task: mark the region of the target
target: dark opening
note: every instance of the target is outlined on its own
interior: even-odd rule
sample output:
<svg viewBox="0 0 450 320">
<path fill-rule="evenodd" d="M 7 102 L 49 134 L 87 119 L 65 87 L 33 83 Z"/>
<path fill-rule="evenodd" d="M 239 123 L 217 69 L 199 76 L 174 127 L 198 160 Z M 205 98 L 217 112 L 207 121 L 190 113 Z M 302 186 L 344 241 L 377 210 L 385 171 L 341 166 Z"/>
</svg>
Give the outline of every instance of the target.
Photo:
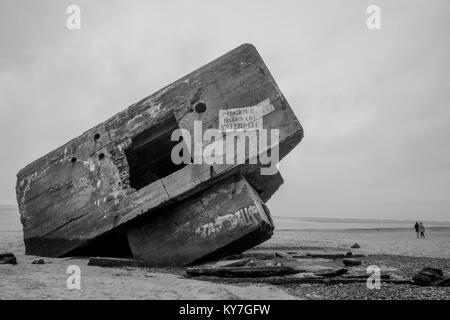
<svg viewBox="0 0 450 320">
<path fill-rule="evenodd" d="M 94 140 L 98 140 L 100 138 L 100 134 L 98 133 L 97 132 L 94 136 Z"/>
<path fill-rule="evenodd" d="M 98 156 L 99 161 L 100 160 L 103 160 L 105 156 L 104 153 L 100 153 Z"/>
<path fill-rule="evenodd" d="M 74 163 L 78 160 L 77 159 L 76 157 L 72 157 L 71 160 L 72 163 Z"/>
<path fill-rule="evenodd" d="M 171 141 L 171 136 L 173 131 L 179 128 L 175 118 L 173 117 L 156 125 L 139 134 L 132 139 L 132 144 L 125 152 L 128 161 L 130 173 L 130 186 L 135 189 L 138 190 L 157 180 L 161 179 L 182 168 L 187 164 L 183 163 L 178 165 L 174 164 L 171 158 L 171 152 L 174 146 L 181 141 Z"/>
<path fill-rule="evenodd" d="M 90 256 L 109 257 L 113 257 L 132 258 L 132 252 L 128 242 L 127 234 L 123 233 L 113 232 L 115 233 L 108 233 L 100 236 L 86 244 L 75 249 L 65 254 L 64 256 Z"/>
<path fill-rule="evenodd" d="M 197 103 L 195 106 L 195 111 L 198 113 L 204 113 L 206 110 L 206 105 L 203 103 Z"/>
</svg>

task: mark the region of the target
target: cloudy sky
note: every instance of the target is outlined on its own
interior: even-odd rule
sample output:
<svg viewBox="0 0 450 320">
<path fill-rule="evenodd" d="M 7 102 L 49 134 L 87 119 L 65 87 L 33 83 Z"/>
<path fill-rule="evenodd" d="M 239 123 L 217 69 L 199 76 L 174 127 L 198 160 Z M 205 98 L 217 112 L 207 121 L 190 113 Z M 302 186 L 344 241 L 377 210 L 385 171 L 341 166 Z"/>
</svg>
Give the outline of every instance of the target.
<svg viewBox="0 0 450 320">
<path fill-rule="evenodd" d="M 367 1 L 298 1 L 193 0 L 185 1 L 32 1 L 0 0 L 0 204 L 15 204 L 15 174 L 24 166 L 144 97 L 239 45 L 248 42 L 254 44 L 304 127 L 305 139 L 279 166 L 286 182 L 268 204 L 274 215 L 288 216 L 450 220 L 450 41 L 450 4 L 449 0 Z M 66 9 L 71 3 L 81 7 L 81 30 L 66 29 Z M 366 9 L 371 3 L 381 7 L 381 30 L 368 30 Z"/>
</svg>

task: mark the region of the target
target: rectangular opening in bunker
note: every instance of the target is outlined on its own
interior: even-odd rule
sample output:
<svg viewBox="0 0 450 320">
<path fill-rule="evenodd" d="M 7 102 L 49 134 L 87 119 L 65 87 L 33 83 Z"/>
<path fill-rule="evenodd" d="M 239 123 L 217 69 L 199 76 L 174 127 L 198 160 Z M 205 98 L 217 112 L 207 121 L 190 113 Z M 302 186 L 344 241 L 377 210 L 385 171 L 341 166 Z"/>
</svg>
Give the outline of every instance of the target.
<svg viewBox="0 0 450 320">
<path fill-rule="evenodd" d="M 187 164 L 182 163 L 178 165 L 174 164 L 171 158 L 171 152 L 174 146 L 182 141 L 171 141 L 171 136 L 173 131 L 179 128 L 176 120 L 174 116 L 144 131 L 133 138 L 131 146 L 125 151 L 130 171 L 130 186 L 135 189 L 138 190 L 146 186 L 155 181 L 165 177 L 182 168 Z"/>
</svg>

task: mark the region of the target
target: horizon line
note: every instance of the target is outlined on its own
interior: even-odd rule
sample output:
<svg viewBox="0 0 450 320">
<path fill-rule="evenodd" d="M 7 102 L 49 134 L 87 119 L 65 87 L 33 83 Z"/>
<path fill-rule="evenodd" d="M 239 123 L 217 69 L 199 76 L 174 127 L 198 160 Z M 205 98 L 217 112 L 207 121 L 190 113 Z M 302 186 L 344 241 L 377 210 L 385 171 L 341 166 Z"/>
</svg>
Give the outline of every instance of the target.
<svg viewBox="0 0 450 320">
<path fill-rule="evenodd" d="M 360 218 L 338 217 L 323 217 L 301 216 L 287 216 L 273 215 L 272 213 L 272 216 L 280 218 L 294 218 L 315 219 L 337 219 L 358 220 L 374 220 L 383 221 L 404 222 L 409 222 L 417 220 L 415 219 L 406 219 L 402 220 L 396 219 L 371 218 Z M 0 208 L 5 208 L 12 209 L 10 208 L 18 209 L 18 205 L 4 204 L 0 204 Z M 445 223 L 449 223 L 450 225 L 450 221 L 442 220 L 420 220 L 418 221 L 428 222 Z"/>
<path fill-rule="evenodd" d="M 442 220 L 424 220 L 418 219 L 420 220 L 414 219 L 406 218 L 402 220 L 398 219 L 393 219 L 373 218 L 359 218 L 339 217 L 322 217 L 302 216 L 286 216 L 272 215 L 272 216 L 280 218 L 293 218 L 314 219 L 337 219 L 358 220 L 374 220 L 383 221 L 404 222 L 413 222 L 415 221 L 432 222 L 449 223 L 450 225 L 450 221 Z"/>
</svg>

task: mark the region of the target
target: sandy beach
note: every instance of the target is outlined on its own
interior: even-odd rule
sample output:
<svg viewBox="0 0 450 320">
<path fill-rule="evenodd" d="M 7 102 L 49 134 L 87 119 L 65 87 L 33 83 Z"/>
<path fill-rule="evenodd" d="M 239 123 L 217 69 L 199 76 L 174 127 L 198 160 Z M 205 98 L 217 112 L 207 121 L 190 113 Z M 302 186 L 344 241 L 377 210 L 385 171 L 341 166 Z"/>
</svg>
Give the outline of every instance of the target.
<svg viewBox="0 0 450 320">
<path fill-rule="evenodd" d="M 20 225 L 10 214 L 8 218 L 1 220 L 0 241 L 0 252 L 13 252 L 17 259 L 18 265 L 0 265 L 0 299 L 296 299 L 283 289 L 272 286 L 262 285 L 236 286 L 193 280 L 184 278 L 167 270 L 155 270 L 135 268 L 107 268 L 88 266 L 88 259 L 64 259 L 44 258 L 45 265 L 35 265 L 31 262 L 39 257 L 25 255 Z M 66 281 L 70 274 L 66 273 L 69 265 L 78 265 L 81 270 L 81 290 L 69 290 L 66 285 Z M 5 226 L 8 219 L 9 227 Z"/>
<path fill-rule="evenodd" d="M 0 222 L 0 252 L 13 252 L 18 260 L 18 265 L 0 265 L 0 299 L 353 299 L 380 299 L 392 297 L 402 299 L 425 299 L 430 298 L 449 299 L 449 288 L 425 288 L 406 285 L 386 286 L 380 291 L 373 292 L 367 290 L 364 284 L 332 285 L 273 285 L 252 283 L 230 284 L 195 280 L 184 277 L 183 267 L 177 270 L 134 268 L 105 268 L 88 266 L 88 258 L 44 258 L 46 264 L 40 265 L 31 264 L 37 256 L 26 256 L 18 214 L 15 210 L 3 210 Z M 428 265 L 441 267 L 446 273 L 450 272 L 450 227 L 428 227 L 426 239 L 417 239 L 413 231 L 405 228 L 327 229 L 305 230 L 300 228 L 297 230 L 287 229 L 283 219 L 278 219 L 280 227 L 274 234 L 273 238 L 256 248 L 256 251 L 281 250 L 295 250 L 299 252 L 311 252 L 328 250 L 347 251 L 352 244 L 358 243 L 362 248 L 352 251 L 369 255 L 361 268 L 363 272 L 366 265 L 375 264 L 380 265 L 386 270 L 400 271 L 409 276 L 423 267 Z M 67 290 L 66 280 L 69 276 L 66 268 L 71 265 L 78 265 L 81 270 L 81 290 Z"/>
<path fill-rule="evenodd" d="M 270 247 L 274 246 L 315 247 L 340 248 L 345 249 L 356 243 L 362 247 L 361 252 L 369 254 L 404 255 L 405 256 L 426 257 L 445 258 L 450 259 L 450 227 L 436 227 L 427 229 L 427 237 L 424 239 L 417 239 L 413 230 L 405 229 L 358 229 L 336 230 L 278 230 L 274 235 L 264 246 Z"/>
</svg>

